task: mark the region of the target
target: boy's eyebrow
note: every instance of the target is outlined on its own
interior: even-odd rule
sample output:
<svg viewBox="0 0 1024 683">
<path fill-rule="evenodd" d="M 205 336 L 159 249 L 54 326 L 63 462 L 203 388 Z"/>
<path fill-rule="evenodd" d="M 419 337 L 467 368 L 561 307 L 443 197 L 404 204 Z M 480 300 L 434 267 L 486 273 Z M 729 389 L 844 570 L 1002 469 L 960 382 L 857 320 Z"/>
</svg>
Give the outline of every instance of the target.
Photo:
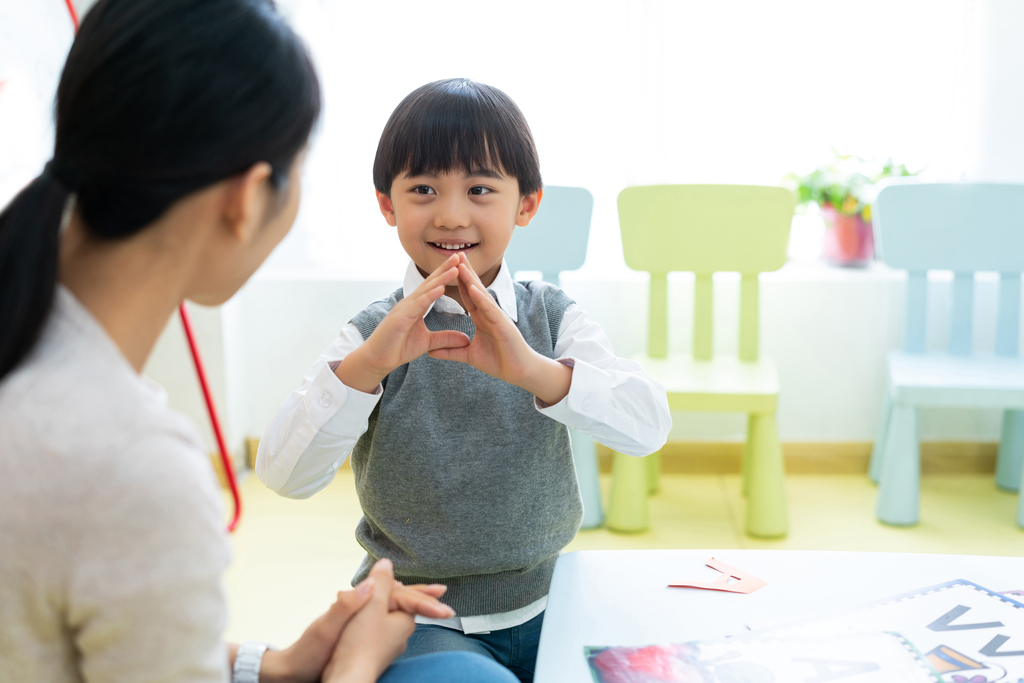
<svg viewBox="0 0 1024 683">
<path fill-rule="evenodd" d="M 478 168 L 470 170 L 466 173 L 465 178 L 480 177 L 490 178 L 499 180 L 505 178 L 502 174 L 492 169 L 486 168 Z"/>
</svg>

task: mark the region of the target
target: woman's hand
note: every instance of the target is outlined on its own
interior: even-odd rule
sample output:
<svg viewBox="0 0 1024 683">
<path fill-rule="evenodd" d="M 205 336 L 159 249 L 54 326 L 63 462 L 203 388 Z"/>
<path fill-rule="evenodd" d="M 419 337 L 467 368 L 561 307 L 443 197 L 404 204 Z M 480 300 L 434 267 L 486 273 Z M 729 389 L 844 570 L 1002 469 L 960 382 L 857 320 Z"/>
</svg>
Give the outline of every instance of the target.
<svg viewBox="0 0 1024 683">
<path fill-rule="evenodd" d="M 471 316 L 476 330 L 473 340 L 467 345 L 431 349 L 428 354 L 435 358 L 466 363 L 487 374 L 524 389 L 549 405 L 557 403 L 567 395 L 571 384 L 572 369 L 538 353 L 527 344 L 515 324 L 511 322 L 486 290 L 464 254 L 459 253 L 458 284 L 465 309 Z"/>
<path fill-rule="evenodd" d="M 260 678 L 261 683 L 302 683 L 319 681 L 321 674 L 328 662 L 342 631 L 356 613 L 368 603 L 373 592 L 373 583 L 368 579 L 351 591 L 338 592 L 336 601 L 327 611 L 310 625 L 295 643 L 283 650 L 265 652 L 261 663 Z"/>
<path fill-rule="evenodd" d="M 433 303 L 444 294 L 445 286 L 458 279 L 459 254 L 449 258 L 436 270 L 411 294 L 403 298 L 386 316 L 367 340 L 343 360 L 335 370 L 335 374 L 345 385 L 370 394 L 392 370 L 421 356 L 430 350 L 466 346 L 471 342 L 465 334 L 455 331 L 429 331 L 423 320 Z"/>
<path fill-rule="evenodd" d="M 339 592 L 337 600 L 326 613 L 313 622 L 293 645 L 281 651 L 267 651 L 263 657 L 260 680 L 264 683 L 290 682 L 299 683 L 319 681 L 343 630 L 353 616 L 365 606 L 373 592 L 374 578 L 370 577 L 351 591 Z M 454 610 L 436 600 L 446 591 L 446 586 L 439 584 L 406 586 L 397 581 L 392 581 L 387 610 L 442 619 L 454 616 Z"/>
<path fill-rule="evenodd" d="M 347 622 L 322 676 L 323 683 L 374 683 L 392 661 L 405 650 L 406 642 L 415 629 L 413 616 L 401 611 L 389 611 L 389 605 L 394 587 L 392 564 L 388 559 L 382 559 L 375 564 L 370 573 L 373 594 L 364 607 Z"/>
</svg>

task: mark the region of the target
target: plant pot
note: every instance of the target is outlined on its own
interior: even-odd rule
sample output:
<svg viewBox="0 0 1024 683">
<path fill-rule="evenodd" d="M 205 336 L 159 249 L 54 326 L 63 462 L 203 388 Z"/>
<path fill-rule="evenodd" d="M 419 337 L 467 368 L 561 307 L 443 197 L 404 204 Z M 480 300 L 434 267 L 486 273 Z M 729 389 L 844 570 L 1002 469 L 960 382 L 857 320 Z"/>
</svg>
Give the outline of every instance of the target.
<svg viewBox="0 0 1024 683">
<path fill-rule="evenodd" d="M 872 225 L 870 221 L 864 221 L 861 214 L 849 215 L 840 214 L 830 205 L 826 204 L 820 208 L 826 225 L 822 249 L 825 260 L 832 264 L 844 267 L 867 267 L 874 258 L 874 251 Z"/>
</svg>

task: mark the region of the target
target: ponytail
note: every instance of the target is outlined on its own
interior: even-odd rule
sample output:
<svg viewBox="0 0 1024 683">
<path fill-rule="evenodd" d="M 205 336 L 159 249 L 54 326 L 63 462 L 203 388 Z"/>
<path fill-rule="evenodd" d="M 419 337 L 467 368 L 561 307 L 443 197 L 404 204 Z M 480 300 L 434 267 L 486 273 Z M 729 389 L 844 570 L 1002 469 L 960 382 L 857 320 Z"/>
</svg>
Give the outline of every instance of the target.
<svg viewBox="0 0 1024 683">
<path fill-rule="evenodd" d="M 320 114 L 320 91 L 316 74 L 302 41 L 280 18 L 272 0 L 98 0 L 86 15 L 72 45 L 57 88 L 54 161 L 0 213 L 0 381 L 25 358 L 39 338 L 53 304 L 56 289 L 61 222 L 70 195 L 75 194 L 75 211 L 88 235 L 105 240 L 126 239 L 146 228 L 175 202 L 197 190 L 243 172 L 259 161 L 271 164 L 273 185 L 279 188 Z"/>
<path fill-rule="evenodd" d="M 0 215 L 0 381 L 28 354 L 38 339 L 53 303 L 57 281 L 59 236 L 64 209 L 70 194 L 68 187 L 56 177 L 49 163 L 45 171 L 19 193 Z"/>
</svg>

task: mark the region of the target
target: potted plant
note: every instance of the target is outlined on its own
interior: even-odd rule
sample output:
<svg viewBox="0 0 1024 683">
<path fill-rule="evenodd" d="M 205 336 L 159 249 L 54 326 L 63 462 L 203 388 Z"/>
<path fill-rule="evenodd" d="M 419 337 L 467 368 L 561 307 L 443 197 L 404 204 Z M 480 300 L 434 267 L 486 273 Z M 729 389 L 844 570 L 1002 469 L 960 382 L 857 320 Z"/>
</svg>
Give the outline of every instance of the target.
<svg viewBox="0 0 1024 683">
<path fill-rule="evenodd" d="M 891 159 L 883 164 L 851 155 L 840 155 L 834 149 L 835 157 L 830 164 L 821 166 L 803 177 L 791 172 L 783 181 L 796 194 L 798 208 L 802 208 L 813 202 L 820 208 L 826 227 L 823 244 L 823 255 L 826 260 L 837 265 L 851 267 L 864 267 L 874 258 L 874 251 L 870 204 L 874 200 L 874 184 L 883 178 L 915 175 L 902 164 L 896 166 Z"/>
</svg>

